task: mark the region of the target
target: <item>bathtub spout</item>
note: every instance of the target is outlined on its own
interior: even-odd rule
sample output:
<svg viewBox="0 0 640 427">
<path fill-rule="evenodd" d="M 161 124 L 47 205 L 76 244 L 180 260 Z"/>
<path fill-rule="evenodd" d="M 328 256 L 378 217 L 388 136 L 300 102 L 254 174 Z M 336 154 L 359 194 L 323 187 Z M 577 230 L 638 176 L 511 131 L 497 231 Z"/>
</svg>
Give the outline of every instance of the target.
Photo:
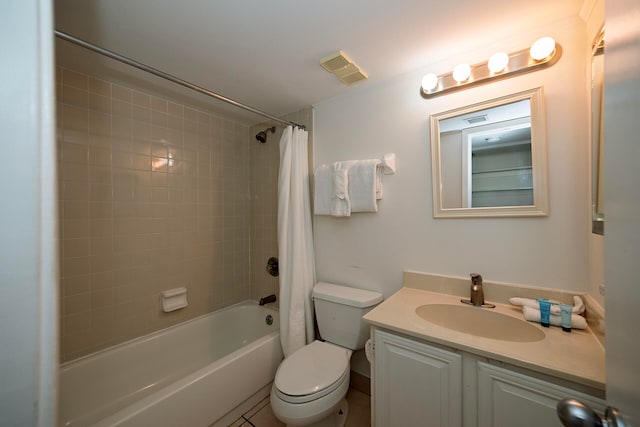
<svg viewBox="0 0 640 427">
<path fill-rule="evenodd" d="M 260 299 L 259 304 L 261 306 L 262 306 L 268 303 L 276 302 L 276 298 L 277 299 L 275 294 L 270 294 L 272 295 L 269 295 Z"/>
</svg>

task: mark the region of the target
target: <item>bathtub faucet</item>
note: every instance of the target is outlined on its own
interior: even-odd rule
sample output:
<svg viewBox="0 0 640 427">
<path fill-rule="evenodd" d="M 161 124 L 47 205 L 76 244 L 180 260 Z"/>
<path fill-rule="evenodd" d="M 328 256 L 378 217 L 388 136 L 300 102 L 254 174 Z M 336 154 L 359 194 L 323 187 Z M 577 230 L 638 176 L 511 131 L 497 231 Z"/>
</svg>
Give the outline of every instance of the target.
<svg viewBox="0 0 640 427">
<path fill-rule="evenodd" d="M 268 303 L 276 302 L 277 299 L 275 294 L 270 294 L 272 295 L 269 295 L 260 299 L 259 304 L 261 306 L 262 306 Z"/>
</svg>

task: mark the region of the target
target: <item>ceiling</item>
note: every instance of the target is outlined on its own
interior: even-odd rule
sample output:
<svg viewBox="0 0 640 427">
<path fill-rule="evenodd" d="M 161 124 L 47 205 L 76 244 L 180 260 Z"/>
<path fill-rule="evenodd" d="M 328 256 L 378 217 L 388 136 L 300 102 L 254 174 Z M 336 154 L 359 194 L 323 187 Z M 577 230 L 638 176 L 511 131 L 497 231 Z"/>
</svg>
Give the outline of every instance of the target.
<svg viewBox="0 0 640 427">
<path fill-rule="evenodd" d="M 579 15 L 584 0 L 448 0 L 441 2 L 426 0 L 329 0 L 320 1 L 289 0 L 55 0 L 56 28 L 190 82 L 277 116 L 293 112 L 346 92 L 366 87 L 445 59 L 455 53 L 466 52 L 484 43 L 493 44 L 523 31 L 530 31 L 561 19 Z M 195 106 L 214 110 L 247 124 L 264 121 L 262 117 L 193 93 L 178 86 L 63 41 L 56 40 L 58 65 L 101 76 L 151 92 L 173 97 Z M 369 80 L 346 86 L 319 66 L 319 60 L 341 49 L 369 74 Z"/>
</svg>

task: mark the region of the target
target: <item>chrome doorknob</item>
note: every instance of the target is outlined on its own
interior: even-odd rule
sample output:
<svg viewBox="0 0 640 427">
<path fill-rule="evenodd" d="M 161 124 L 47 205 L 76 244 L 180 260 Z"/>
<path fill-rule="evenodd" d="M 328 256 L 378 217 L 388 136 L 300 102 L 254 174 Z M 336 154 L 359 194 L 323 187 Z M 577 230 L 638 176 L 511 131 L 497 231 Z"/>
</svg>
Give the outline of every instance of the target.
<svg viewBox="0 0 640 427">
<path fill-rule="evenodd" d="M 604 418 L 600 417 L 595 411 L 585 404 L 574 399 L 563 399 L 557 403 L 557 413 L 563 425 L 567 427 L 626 427 L 626 424 L 618 410 L 612 407 L 607 407 Z"/>
</svg>

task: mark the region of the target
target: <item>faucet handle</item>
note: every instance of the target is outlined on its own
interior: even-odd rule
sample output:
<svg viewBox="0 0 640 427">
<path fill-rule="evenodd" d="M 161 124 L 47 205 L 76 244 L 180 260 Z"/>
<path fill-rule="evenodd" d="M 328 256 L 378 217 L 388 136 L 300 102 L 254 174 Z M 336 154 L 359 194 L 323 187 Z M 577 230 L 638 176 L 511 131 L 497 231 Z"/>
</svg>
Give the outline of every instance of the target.
<svg viewBox="0 0 640 427">
<path fill-rule="evenodd" d="M 472 285 L 476 285 L 477 284 L 482 285 L 482 276 L 478 273 L 470 273 L 471 281 L 472 281 Z"/>
</svg>

